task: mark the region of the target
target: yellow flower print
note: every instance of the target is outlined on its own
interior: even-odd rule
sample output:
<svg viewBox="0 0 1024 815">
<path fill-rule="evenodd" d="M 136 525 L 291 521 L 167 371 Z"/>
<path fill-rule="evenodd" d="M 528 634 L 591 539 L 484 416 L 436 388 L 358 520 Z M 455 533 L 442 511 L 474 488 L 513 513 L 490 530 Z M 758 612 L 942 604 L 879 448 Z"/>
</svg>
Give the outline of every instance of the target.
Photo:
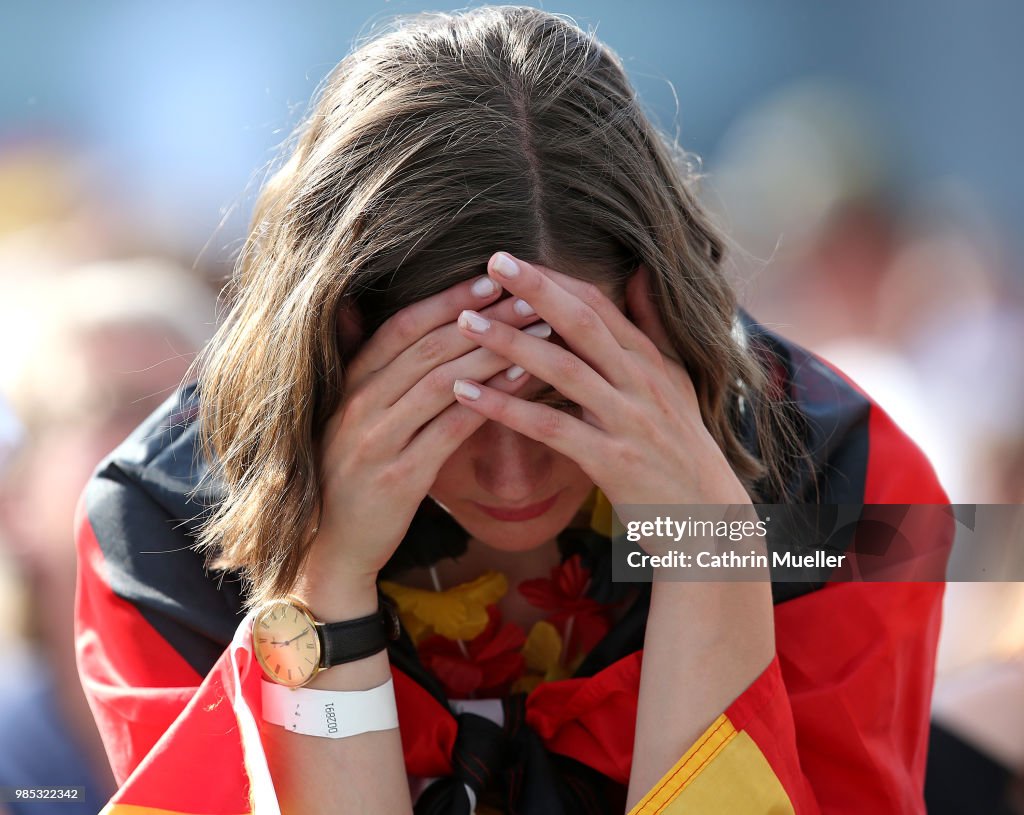
<svg viewBox="0 0 1024 815">
<path fill-rule="evenodd" d="M 596 532 L 606 537 L 611 537 L 612 533 L 612 506 L 604 494 L 600 489 L 595 487 L 594 492 L 594 497 L 590 524 L 592 529 Z"/>
<path fill-rule="evenodd" d="M 555 626 L 546 621 L 538 621 L 532 628 L 523 647 L 522 652 L 526 665 L 527 673 L 512 685 L 512 693 L 529 692 L 542 682 L 558 680 L 571 676 L 572 670 L 561 664 L 562 640 Z"/>
<path fill-rule="evenodd" d="M 556 628 L 547 621 L 537 621 L 532 628 L 523 649 L 524 660 L 528 669 L 535 672 L 546 673 L 554 669 L 558 664 L 562 648 L 561 638 Z"/>
<path fill-rule="evenodd" d="M 471 640 L 480 634 L 488 624 L 487 606 L 495 603 L 507 593 L 508 585 L 506 576 L 498 571 L 489 570 L 474 580 L 439 592 L 434 590 L 413 588 L 389 581 L 380 581 L 380 588 L 396 602 L 403 625 L 417 644 L 433 632 L 453 640 Z"/>
</svg>

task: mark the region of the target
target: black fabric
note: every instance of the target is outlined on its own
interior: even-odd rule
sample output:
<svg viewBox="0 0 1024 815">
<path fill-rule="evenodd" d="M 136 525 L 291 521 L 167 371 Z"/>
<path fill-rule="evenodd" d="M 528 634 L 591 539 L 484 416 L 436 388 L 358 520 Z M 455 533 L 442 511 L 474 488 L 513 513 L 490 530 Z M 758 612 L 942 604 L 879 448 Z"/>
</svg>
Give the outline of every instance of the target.
<svg viewBox="0 0 1024 815">
<path fill-rule="evenodd" d="M 1009 769 L 941 725 L 933 722 L 930 733 L 924 794 L 929 815 L 1012 815 L 1015 811 L 1009 802 L 1009 787 L 1013 775 Z"/>
<path fill-rule="evenodd" d="M 857 505 L 863 503 L 869 451 L 869 424 L 871 402 L 813 354 L 759 325 L 743 311 L 739 314 L 749 345 L 770 367 L 774 367 L 783 387 L 782 398 L 788 399 L 795 409 L 792 417 L 805 451 L 804 459 L 795 463 L 786 486 L 787 496 L 767 495 L 763 503 L 799 503 L 815 504 L 827 509 L 828 505 Z M 825 583 L 772 581 L 773 601 L 777 604 L 820 589 Z M 756 443 L 751 427 L 752 410 L 747 411 L 743 428 L 748 447 L 756 452 Z"/>
<path fill-rule="evenodd" d="M 244 614 L 241 582 L 237 574 L 208 572 L 200 555 L 190 548 L 193 542 L 179 519 L 173 517 L 119 463 L 111 461 L 87 486 L 85 497 L 89 519 L 104 557 L 106 578 L 114 593 L 134 604 L 149 624 L 202 676 L 208 672 L 230 641 Z"/>
<path fill-rule="evenodd" d="M 134 604 L 166 641 L 204 676 L 229 642 L 242 616 L 247 584 L 239 573 L 211 571 L 193 546 L 199 526 L 223 496 L 199 450 L 196 420 L 198 397 L 194 384 L 173 395 L 101 464 L 86 490 L 86 510 L 106 562 L 111 587 L 117 595 Z M 483 795 L 510 802 L 508 811 L 534 813 L 599 813 L 623 810 L 625 791 L 614 783 L 577 762 L 547 753 L 536 734 L 523 724 L 512 700 L 504 729 L 466 713 L 459 717 L 457 776 L 428 788 L 415 812 L 466 815 L 469 807 L 461 783 L 479 783 L 480 762 L 486 767 Z M 867 459 L 869 402 L 817 359 L 741 315 L 749 340 L 778 367 L 798 414 L 811 465 L 795 470 L 792 476 L 792 493 L 811 501 L 862 502 Z M 624 602 L 628 610 L 580 664 L 575 676 L 589 676 L 642 648 L 650 600 L 650 586 L 612 583 L 609 540 L 590 530 L 565 530 L 558 539 L 563 559 L 579 552 L 592 577 L 588 595 L 601 603 Z M 411 568 L 423 567 L 465 551 L 468 534 L 428 497 L 421 505 L 406 536 L 380 575 L 391 580 Z M 445 705 L 449 704 L 438 681 L 421 665 L 414 645 L 405 630 L 388 648 L 391 662 Z M 777 604 L 816 589 L 813 584 L 773 584 L 773 597 Z M 741 435 L 753 444 L 751 409 L 739 416 Z"/>
<path fill-rule="evenodd" d="M 626 789 L 621 785 L 613 784 L 598 772 L 574 760 L 548 752 L 538 734 L 525 724 L 525 694 L 512 694 L 503 700 L 504 726 L 500 727 L 488 719 L 472 713 L 457 714 L 458 734 L 452 755 L 453 775 L 434 783 L 424 791 L 414 806 L 415 815 L 466 815 L 470 810 L 466 787 L 471 788 L 478 803 L 513 813 L 556 815 L 608 815 L 624 812 Z"/>
</svg>

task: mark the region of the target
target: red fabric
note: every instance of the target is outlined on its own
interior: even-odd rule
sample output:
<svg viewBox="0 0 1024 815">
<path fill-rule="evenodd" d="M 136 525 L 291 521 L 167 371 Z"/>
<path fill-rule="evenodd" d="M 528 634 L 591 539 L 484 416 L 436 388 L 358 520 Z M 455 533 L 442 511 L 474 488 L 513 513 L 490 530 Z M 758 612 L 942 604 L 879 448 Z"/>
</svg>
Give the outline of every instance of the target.
<svg viewBox="0 0 1024 815">
<path fill-rule="evenodd" d="M 398 714 L 401 725 L 400 732 L 407 771 L 413 775 L 424 777 L 446 776 L 452 774 L 451 757 L 457 733 L 456 722 L 430 693 L 400 670 L 392 666 L 392 675 L 395 689 Z"/>
<path fill-rule="evenodd" d="M 190 813 L 214 812 L 224 815 L 249 812 L 247 784 L 240 741 L 231 733 L 237 729 L 231 703 L 224 704 L 225 690 L 234 683 L 225 681 L 225 670 L 230 670 L 226 652 L 197 690 L 201 677 L 164 641 L 131 604 L 114 595 L 103 576 L 106 565 L 81 503 L 77 520 L 78 571 L 76 605 L 76 636 L 78 667 L 113 770 L 121 787 L 113 801 Z"/>
<path fill-rule="evenodd" d="M 943 588 L 941 583 L 850 583 L 833 585 L 774 607 L 778 657 L 726 711 L 755 740 L 800 813 L 924 812 L 922 789 L 934 660 Z M 103 559 L 83 512 L 78 537 L 80 567 L 77 627 L 80 669 L 117 776 L 125 782 L 114 801 L 181 812 L 231 815 L 249 811 L 240 740 L 230 701 L 234 687 L 226 652 L 197 692 L 198 677 L 129 604 L 113 595 L 103 578 Z M 636 651 L 592 677 L 551 682 L 538 686 L 527 699 L 527 720 L 552 751 L 573 757 L 624 784 L 629 778 L 642 654 Z M 945 503 L 945 497 L 924 457 L 879 409 L 872 410 L 867 502 Z M 402 672 L 393 668 L 407 769 L 416 776 L 448 775 L 457 722 L 445 708 Z M 910 513 L 907 533 L 926 550 L 948 548 L 951 522 L 937 526 L 934 511 L 923 522 Z M 258 719 L 258 696 L 250 685 L 245 692 Z"/>
<path fill-rule="evenodd" d="M 925 812 L 922 794 L 934 657 L 941 611 L 942 584 L 914 583 L 850 583 L 834 586 L 777 607 L 775 615 L 778 659 L 789 700 L 778 694 L 771 704 L 790 707 L 795 733 L 795 746 L 772 729 L 755 723 L 749 731 L 781 778 L 799 813 Z M 805 795 L 802 782 L 792 771 L 790 758 L 797 754 L 800 767 L 814 794 L 813 801 Z M 773 711 L 766 718 L 785 719 L 784 712 Z"/>
<path fill-rule="evenodd" d="M 526 721 L 541 737 L 549 750 L 579 759 L 624 785 L 628 780 L 632 754 L 632 733 L 635 723 L 639 683 L 641 652 L 637 652 L 589 678 L 554 681 L 539 685 L 526 699 Z M 418 777 L 451 774 L 450 756 L 457 732 L 456 720 L 439 702 L 398 669 L 392 667 L 407 770 Z"/>
<path fill-rule="evenodd" d="M 800 813 L 924 812 L 920 797 L 931 668 L 930 636 L 921 636 L 921 615 L 937 624 L 940 587 L 923 593 L 919 584 L 843 584 L 780 605 L 775 612 L 780 656 L 726 711 L 738 729 L 745 729 L 759 746 Z M 222 658 L 187 708 L 121 790 L 115 801 L 191 813 L 241 813 L 247 787 L 230 701 L 232 690 L 226 658 Z M 526 719 L 552 751 L 576 758 L 624 784 L 630 772 L 642 653 L 637 652 L 590 678 L 543 683 L 528 696 Z M 435 699 L 401 671 L 393 669 L 407 770 L 419 777 L 450 774 L 449 760 L 457 731 L 456 720 Z M 181 777 L 201 780 L 193 786 L 175 783 Z M 170 698 L 160 701 L 172 705 L 179 697 L 170 688 Z M 250 698 L 250 705 L 259 717 L 258 698 Z M 159 700 L 159 691 L 151 689 L 146 696 Z M 208 747 L 215 736 L 218 747 L 215 754 Z"/>
<path fill-rule="evenodd" d="M 232 705 L 235 689 L 228 649 L 203 680 L 142 617 L 135 606 L 114 595 L 105 578 L 105 562 L 85 512 L 79 511 L 77 537 L 79 564 L 76 622 L 79 671 L 120 788 L 111 803 L 159 808 L 172 812 L 233 814 L 250 812 L 243 748 Z M 566 680 L 539 686 L 527 700 L 527 720 L 541 733 L 549 749 L 578 758 L 625 783 L 630 767 L 632 738 L 621 737 L 635 722 L 640 656 L 638 652 L 590 678 Z M 451 774 L 450 758 L 457 732 L 457 720 L 414 680 L 392 667 L 407 770 L 418 777 Z M 258 721 L 260 714 L 258 669 L 253 661 L 243 692 Z"/>
<path fill-rule="evenodd" d="M 935 661 L 944 585 L 941 581 L 953 534 L 953 521 L 946 496 L 925 456 L 876 404 L 871 409 L 865 504 L 909 505 L 886 514 L 887 520 L 899 519 L 899 531 L 913 552 L 899 567 L 917 582 L 838 583 L 775 607 L 777 659 L 733 704 L 727 714 L 754 739 L 788 792 L 798 815 L 817 813 L 924 813 L 923 788 Z"/>
<path fill-rule="evenodd" d="M 782 678 L 779 660 L 777 656 L 757 678 L 727 709 L 725 713 L 735 729 L 746 732 L 758 746 L 788 795 L 796 811 L 802 815 L 819 811 L 812 789 L 801 767 L 801 757 L 797 747 L 796 732 L 790 698 Z"/>
<path fill-rule="evenodd" d="M 527 697 L 526 720 L 541 736 L 549 750 L 575 758 L 623 784 L 627 783 L 632 761 L 632 749 L 637 707 L 642 652 L 638 651 L 618 661 L 589 678 L 560 680 L 541 684 Z"/>
</svg>

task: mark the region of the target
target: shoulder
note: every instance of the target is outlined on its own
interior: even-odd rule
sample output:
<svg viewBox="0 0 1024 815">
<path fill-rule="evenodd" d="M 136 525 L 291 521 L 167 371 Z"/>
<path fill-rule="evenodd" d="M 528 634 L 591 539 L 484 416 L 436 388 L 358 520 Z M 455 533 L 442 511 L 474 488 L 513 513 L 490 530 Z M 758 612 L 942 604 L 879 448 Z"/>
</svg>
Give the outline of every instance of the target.
<svg viewBox="0 0 1024 815">
<path fill-rule="evenodd" d="M 207 471 L 207 463 L 201 454 L 198 441 L 198 395 L 192 383 L 177 391 L 140 424 L 128 437 L 100 462 L 86 490 L 85 498 L 89 509 L 102 505 L 109 495 L 120 496 L 131 492 L 137 499 L 146 499 L 154 509 L 185 522 L 185 533 L 195 533 L 205 511 L 219 499 L 217 487 L 207 482 L 201 492 L 196 491 L 204 481 Z M 114 489 L 115 484 L 121 486 L 123 490 Z"/>
<path fill-rule="evenodd" d="M 929 461 L 921 449 L 892 419 L 881 406 L 846 373 L 828 361 L 760 324 L 747 314 L 741 313 L 741 323 L 747 339 L 761 354 L 767 356 L 783 387 L 783 392 L 800 418 L 802 440 L 812 463 L 814 476 L 794 492 L 801 499 L 824 503 L 870 504 L 895 503 L 946 504 L 948 500 Z"/>
<path fill-rule="evenodd" d="M 206 477 L 208 466 L 199 449 L 196 418 L 198 405 L 194 384 L 177 391 L 100 463 L 82 494 L 76 526 L 80 564 L 96 562 L 96 568 L 84 569 L 117 597 L 132 604 L 160 634 L 183 653 L 202 674 L 232 637 L 244 600 L 238 575 L 209 572 L 202 554 L 194 549 L 195 537 L 208 512 L 221 500 L 218 484 Z"/>
<path fill-rule="evenodd" d="M 897 530 L 906 537 L 927 567 L 929 579 L 942 578 L 952 537 L 952 518 L 948 510 L 948 499 L 930 462 L 918 446 L 850 376 L 823 358 L 759 324 L 744 313 L 741 318 L 746 339 L 772 370 L 779 399 L 785 399 L 796 421 L 808 466 L 798 468 L 790 502 L 808 505 L 833 505 L 837 511 L 821 514 L 819 523 L 839 523 L 838 518 L 852 512 L 860 519 L 857 530 Z M 773 598 L 778 607 L 785 602 L 819 592 L 829 584 L 774 580 Z M 831 590 L 818 600 L 860 597 L 860 588 L 844 586 L 842 591 Z M 847 533 L 841 538 L 850 545 L 853 539 Z M 934 591 L 922 589 L 932 599 Z M 879 590 L 869 596 L 879 597 Z"/>
</svg>

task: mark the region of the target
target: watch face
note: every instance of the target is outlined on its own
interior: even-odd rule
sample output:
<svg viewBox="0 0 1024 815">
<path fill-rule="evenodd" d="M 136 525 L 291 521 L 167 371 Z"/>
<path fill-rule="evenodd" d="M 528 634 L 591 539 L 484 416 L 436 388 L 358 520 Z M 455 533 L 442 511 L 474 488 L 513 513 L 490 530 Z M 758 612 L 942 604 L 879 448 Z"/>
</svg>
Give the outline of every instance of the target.
<svg viewBox="0 0 1024 815">
<path fill-rule="evenodd" d="M 278 600 L 263 606 L 253 620 L 253 643 L 257 658 L 268 678 L 280 684 L 292 687 L 298 687 L 308 682 L 317 671 L 320 661 L 320 641 L 311 618 L 305 610 L 288 601 Z"/>
</svg>

